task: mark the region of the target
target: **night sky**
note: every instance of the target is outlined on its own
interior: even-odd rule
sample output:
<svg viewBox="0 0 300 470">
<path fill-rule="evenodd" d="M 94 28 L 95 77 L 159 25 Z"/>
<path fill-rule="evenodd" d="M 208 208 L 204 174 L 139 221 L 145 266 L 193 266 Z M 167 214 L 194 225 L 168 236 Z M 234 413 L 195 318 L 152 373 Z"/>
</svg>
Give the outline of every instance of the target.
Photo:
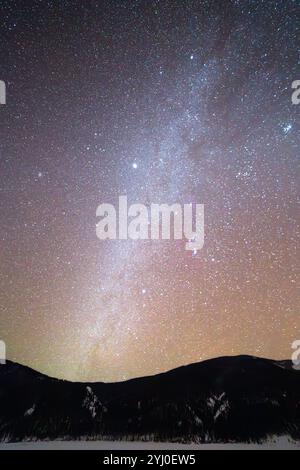
<svg viewBox="0 0 300 470">
<path fill-rule="evenodd" d="M 299 79 L 299 1 L 270 1 L 238 0 L 206 1 L 198 0 L 2 1 L 0 6 L 0 79 L 7 83 L 7 104 L 0 107 L 0 338 L 6 342 L 8 358 L 60 378 L 73 380 L 112 381 L 151 374 L 216 356 L 243 354 L 289 359 L 291 355 L 291 343 L 300 336 L 299 297 L 296 291 L 300 257 L 296 250 L 299 234 L 299 126 L 300 106 L 292 105 L 292 81 Z M 203 249 L 195 253 L 184 249 L 184 240 L 100 241 L 96 235 L 96 207 L 105 202 L 117 205 L 119 195 L 127 195 L 129 203 L 197 203 L 205 205 L 205 240 Z"/>
</svg>

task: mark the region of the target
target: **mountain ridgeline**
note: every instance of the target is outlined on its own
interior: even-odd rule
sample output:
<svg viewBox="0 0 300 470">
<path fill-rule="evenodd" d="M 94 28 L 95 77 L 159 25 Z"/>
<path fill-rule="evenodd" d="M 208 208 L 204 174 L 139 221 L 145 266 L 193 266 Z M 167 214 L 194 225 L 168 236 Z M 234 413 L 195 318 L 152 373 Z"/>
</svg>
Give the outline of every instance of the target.
<svg viewBox="0 0 300 470">
<path fill-rule="evenodd" d="M 290 361 L 276 361 L 246 356 L 218 358 L 182 367 L 153 376 L 139 378 L 117 383 L 77 383 L 51 378 L 26 367 L 9 361 L 0 367 L 0 440 L 13 441 L 55 439 L 109 439 L 193 442 L 260 442 L 276 436 L 289 436 L 294 440 L 300 440 L 300 371 L 294 370 Z"/>
</svg>

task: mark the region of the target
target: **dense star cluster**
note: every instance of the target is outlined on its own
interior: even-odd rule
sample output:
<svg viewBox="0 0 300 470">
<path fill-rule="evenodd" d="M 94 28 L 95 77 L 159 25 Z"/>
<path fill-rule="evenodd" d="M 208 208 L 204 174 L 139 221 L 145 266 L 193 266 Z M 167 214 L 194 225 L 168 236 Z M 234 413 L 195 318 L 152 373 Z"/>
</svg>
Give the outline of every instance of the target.
<svg viewBox="0 0 300 470">
<path fill-rule="evenodd" d="M 54 376 L 75 380 L 119 380 L 153 373 L 215 356 L 245 354 L 288 359 L 291 354 L 291 343 L 300 336 L 299 297 L 296 293 L 298 262 L 296 248 L 299 225 L 297 201 L 299 178 L 299 106 L 292 105 L 292 81 L 299 79 L 299 2 L 290 0 L 272 1 L 237 0 L 223 1 L 185 0 L 5 1 L 1 3 L 0 78 L 7 86 L 7 104 L 0 107 L 0 239 L 1 245 L 0 338 L 6 342 L 8 357 Z M 205 244 L 198 253 L 184 250 L 184 240 L 99 240 L 96 235 L 96 207 L 103 202 L 117 204 L 119 195 L 127 195 L 129 203 L 197 203 L 205 205 Z"/>
</svg>

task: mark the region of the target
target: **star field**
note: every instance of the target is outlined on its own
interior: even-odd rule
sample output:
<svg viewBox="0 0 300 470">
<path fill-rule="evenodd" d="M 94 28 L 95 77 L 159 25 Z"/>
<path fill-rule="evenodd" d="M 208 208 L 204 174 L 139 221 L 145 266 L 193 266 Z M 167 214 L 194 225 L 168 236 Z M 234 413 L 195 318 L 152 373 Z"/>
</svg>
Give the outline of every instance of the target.
<svg viewBox="0 0 300 470">
<path fill-rule="evenodd" d="M 299 78 L 299 1 L 225 1 L 178 0 L 86 1 L 2 1 L 1 5 L 0 78 L 7 84 L 7 104 L 0 107 L 0 273 L 0 336 L 6 343 L 9 358 L 52 375 L 72 380 L 111 381 L 155 373 L 181 365 L 223 355 L 245 354 L 286 359 L 291 356 L 291 343 L 299 337 L 299 296 L 296 289 L 299 271 L 297 244 L 299 240 L 299 107 L 291 104 L 292 82 Z M 205 241 L 202 251 L 185 251 L 183 240 L 98 240 L 95 229 L 97 205 L 105 202 L 117 205 L 119 195 L 127 195 L 129 203 L 197 203 L 205 205 Z"/>
</svg>

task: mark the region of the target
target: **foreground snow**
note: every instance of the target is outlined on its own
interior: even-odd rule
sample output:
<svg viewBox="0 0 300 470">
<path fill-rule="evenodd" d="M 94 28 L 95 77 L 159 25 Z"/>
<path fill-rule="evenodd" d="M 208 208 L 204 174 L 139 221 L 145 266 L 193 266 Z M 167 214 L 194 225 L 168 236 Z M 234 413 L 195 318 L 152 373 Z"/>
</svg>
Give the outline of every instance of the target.
<svg viewBox="0 0 300 470">
<path fill-rule="evenodd" d="M 149 442 L 144 442 L 136 441 L 132 442 L 122 441 L 45 441 L 31 442 L 9 443 L 0 443 L 0 450 L 169 450 L 173 451 L 180 450 L 228 450 L 232 449 L 239 450 L 245 449 L 249 450 L 254 449 L 268 450 L 269 449 L 280 450 L 289 449 L 300 450 L 300 441 L 296 442 L 287 437 L 273 438 L 262 444 L 248 444 L 244 443 L 240 444 L 235 443 L 229 444 L 189 444 Z"/>
</svg>

